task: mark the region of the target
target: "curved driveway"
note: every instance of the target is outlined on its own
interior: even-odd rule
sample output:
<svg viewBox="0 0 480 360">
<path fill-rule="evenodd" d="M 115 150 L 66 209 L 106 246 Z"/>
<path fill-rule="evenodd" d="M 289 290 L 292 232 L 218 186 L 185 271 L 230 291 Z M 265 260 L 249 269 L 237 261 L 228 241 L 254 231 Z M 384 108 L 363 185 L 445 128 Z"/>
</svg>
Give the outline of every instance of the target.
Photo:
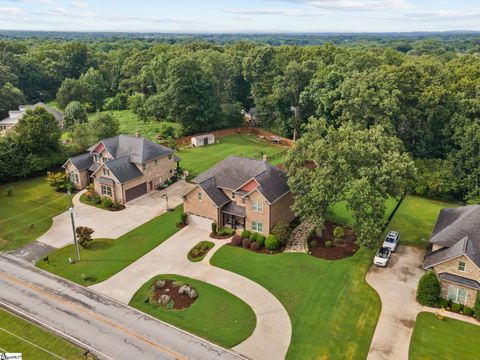
<svg viewBox="0 0 480 360">
<path fill-rule="evenodd" d="M 250 337 L 235 347 L 234 350 L 253 359 L 284 359 L 290 343 L 291 335 L 291 323 L 287 312 L 280 302 L 268 291 L 256 283 L 242 276 L 210 265 L 209 261 L 214 252 L 228 241 L 209 239 L 209 231 L 196 227 L 188 226 L 171 237 L 162 244 L 123 270 L 104 282 L 94 285 L 90 288 L 124 303 L 128 303 L 136 291 L 146 282 L 156 275 L 161 274 L 176 274 L 201 280 L 227 290 L 251 306 L 257 318 L 256 328 Z M 196 263 L 190 262 L 186 256 L 189 250 L 199 242 L 208 239 L 216 244 L 203 261 Z"/>
</svg>

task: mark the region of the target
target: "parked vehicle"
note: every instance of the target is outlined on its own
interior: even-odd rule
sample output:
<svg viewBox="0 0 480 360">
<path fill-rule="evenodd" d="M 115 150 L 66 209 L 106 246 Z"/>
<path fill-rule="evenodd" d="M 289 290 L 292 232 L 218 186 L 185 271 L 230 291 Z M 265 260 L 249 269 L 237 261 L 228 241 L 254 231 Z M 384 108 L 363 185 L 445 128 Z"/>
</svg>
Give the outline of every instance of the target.
<svg viewBox="0 0 480 360">
<path fill-rule="evenodd" d="M 375 266 L 385 267 L 390 259 L 391 253 L 390 249 L 389 249 L 385 247 L 381 247 L 377 252 L 374 258 L 373 262 Z"/>
<path fill-rule="evenodd" d="M 398 232 L 394 231 L 390 231 L 387 235 L 382 245 L 382 247 L 386 247 L 387 248 L 393 252 L 395 252 L 400 240 L 400 236 Z"/>
</svg>

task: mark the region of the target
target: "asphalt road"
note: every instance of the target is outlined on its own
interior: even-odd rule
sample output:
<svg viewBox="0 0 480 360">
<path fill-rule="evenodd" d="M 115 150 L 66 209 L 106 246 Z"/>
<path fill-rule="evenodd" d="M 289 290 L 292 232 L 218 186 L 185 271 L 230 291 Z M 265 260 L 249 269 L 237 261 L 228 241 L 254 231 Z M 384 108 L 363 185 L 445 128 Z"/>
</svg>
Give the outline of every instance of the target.
<svg viewBox="0 0 480 360">
<path fill-rule="evenodd" d="M 84 349 L 88 349 L 101 358 L 110 359 L 227 359 L 244 359 L 240 355 L 217 346 L 165 323 L 159 321 L 131 308 L 85 288 L 40 270 L 25 262 L 8 255 L 0 254 L 0 306 L 7 308 L 56 332 L 78 344 Z"/>
</svg>

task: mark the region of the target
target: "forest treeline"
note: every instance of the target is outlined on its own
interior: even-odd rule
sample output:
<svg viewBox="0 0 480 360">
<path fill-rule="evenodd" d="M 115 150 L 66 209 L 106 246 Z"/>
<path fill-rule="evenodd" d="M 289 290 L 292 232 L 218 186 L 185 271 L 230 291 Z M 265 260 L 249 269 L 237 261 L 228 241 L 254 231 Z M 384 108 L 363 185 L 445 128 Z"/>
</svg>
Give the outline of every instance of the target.
<svg viewBox="0 0 480 360">
<path fill-rule="evenodd" d="M 379 125 L 400 139 L 404 147 L 415 158 L 419 178 L 411 185 L 411 191 L 426 196 L 473 202 L 480 201 L 480 72 L 479 39 L 471 36 L 459 41 L 458 36 L 452 42 L 435 39 L 408 41 L 390 39 L 388 47 L 382 42 L 367 46 L 360 39 L 357 46 L 338 46 L 331 44 L 305 46 L 289 45 L 274 46 L 242 41 L 224 45 L 204 42 L 180 44 L 152 44 L 144 40 L 92 41 L 61 41 L 30 39 L 0 41 L 0 117 L 24 102 L 56 100 L 63 109 L 73 102 L 82 104 L 88 112 L 129 108 L 146 121 L 166 121 L 179 123 L 186 134 L 239 125 L 242 121 L 241 110 L 255 107 L 262 126 L 285 136 L 301 135 L 303 127 L 311 117 L 325 119 L 328 124 L 337 127 L 350 122 L 369 128 Z"/>
</svg>

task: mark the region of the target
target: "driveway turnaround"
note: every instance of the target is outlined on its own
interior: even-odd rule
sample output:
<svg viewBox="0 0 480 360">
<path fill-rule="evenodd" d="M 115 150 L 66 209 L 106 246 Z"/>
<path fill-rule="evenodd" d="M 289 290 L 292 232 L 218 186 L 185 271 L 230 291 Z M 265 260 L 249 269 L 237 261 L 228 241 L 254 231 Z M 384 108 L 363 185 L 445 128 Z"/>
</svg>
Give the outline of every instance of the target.
<svg viewBox="0 0 480 360">
<path fill-rule="evenodd" d="M 93 238 L 111 238 L 115 239 L 119 237 L 159 215 L 166 211 L 166 200 L 164 196 L 167 191 L 169 208 L 174 208 L 182 203 L 182 196 L 190 189 L 194 186 L 183 181 L 178 181 L 167 188 L 167 190 L 156 191 L 143 196 L 128 203 L 125 209 L 117 212 L 100 209 L 93 206 L 81 203 L 79 200 L 81 193 L 77 194 L 73 199 L 75 224 L 77 226 L 87 226 L 95 230 Z M 42 236 L 36 241 L 56 248 L 61 248 L 73 242 L 73 235 L 70 214 L 68 211 L 59 215 L 54 218 L 52 227 Z"/>
<path fill-rule="evenodd" d="M 139 288 L 153 277 L 159 274 L 176 274 L 200 280 L 224 289 L 246 302 L 253 310 L 257 319 L 256 328 L 250 337 L 234 348 L 234 350 L 252 359 L 267 359 L 271 360 L 284 359 L 290 343 L 291 335 L 291 324 L 288 314 L 280 302 L 268 291 L 256 283 L 242 276 L 210 265 L 209 261 L 213 253 L 228 241 L 209 239 L 209 230 L 191 226 L 187 226 L 150 252 L 109 279 L 91 287 L 97 292 L 105 294 L 123 303 L 128 303 Z M 188 251 L 201 241 L 206 239 L 215 243 L 215 247 L 211 249 L 205 258 L 199 263 L 190 262 L 187 258 Z"/>
<path fill-rule="evenodd" d="M 233 360 L 243 358 L 238 354 L 222 348 L 160 321 L 90 290 L 37 269 L 27 263 L 10 256 L 0 255 L 0 305 L 47 328 L 72 341 L 84 349 L 89 350 L 101 358 L 108 359 L 202 359 L 210 360 L 219 359 Z"/>
</svg>

